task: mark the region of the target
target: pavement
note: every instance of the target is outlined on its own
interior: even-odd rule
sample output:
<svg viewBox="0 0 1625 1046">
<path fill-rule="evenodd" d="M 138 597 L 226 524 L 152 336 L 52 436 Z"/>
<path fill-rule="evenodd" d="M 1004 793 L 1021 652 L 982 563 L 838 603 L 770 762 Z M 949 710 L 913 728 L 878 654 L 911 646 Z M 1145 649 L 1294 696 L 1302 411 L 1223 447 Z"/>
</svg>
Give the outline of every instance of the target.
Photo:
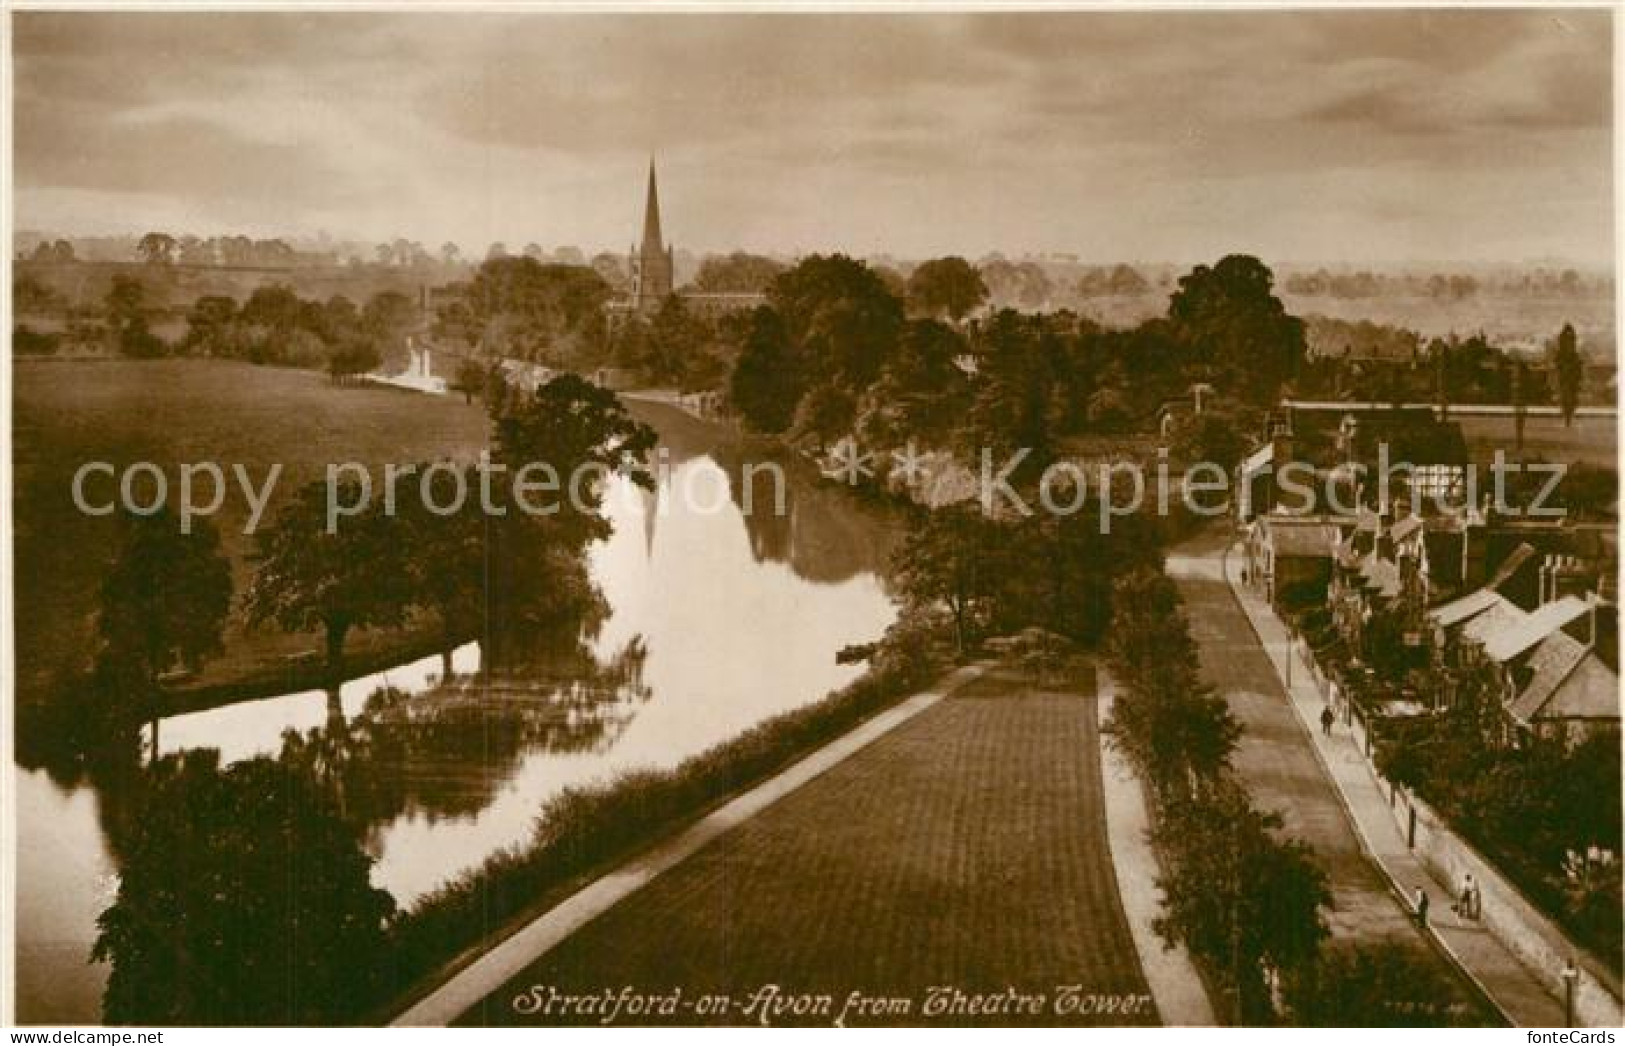
<svg viewBox="0 0 1625 1046">
<path fill-rule="evenodd" d="M 963 672 L 844 737 L 546 913 L 407 1011 L 397 1024 L 519 1025 L 572 1024 L 1149 1024 L 1160 1018 L 1121 905 L 1103 805 L 1099 742 L 1093 694 L 1039 690 L 1013 670 L 984 666 Z M 1043 997 L 1042 1013 L 1013 1012 L 1010 999 Z"/>
<path fill-rule="evenodd" d="M 1161 913 L 1161 899 L 1157 883 L 1161 870 L 1150 844 L 1151 819 L 1145 792 L 1130 762 L 1110 746 L 1101 744 L 1101 769 L 1107 830 L 1120 898 L 1142 967 L 1161 1016 L 1166 1026 L 1212 1026 L 1218 1023 L 1204 983 L 1183 944 L 1167 945 L 1155 931 L 1154 923 Z M 1097 674 L 1097 714 L 1100 725 L 1108 722 L 1115 693 L 1115 682 L 1103 668 Z"/>
<path fill-rule="evenodd" d="M 1449 909 L 1454 887 L 1437 879 L 1406 845 L 1375 772 L 1348 730 L 1336 725 L 1329 735 L 1320 728 L 1319 719 L 1325 703 L 1312 680 L 1310 667 L 1291 646 L 1288 630 L 1264 598 L 1240 582 L 1243 559 L 1237 552 L 1227 556 L 1208 552 L 1208 566 L 1222 566 L 1222 575 L 1277 678 L 1277 691 L 1297 719 L 1299 728 L 1357 832 L 1362 851 L 1402 897 L 1412 898 L 1425 889 L 1431 898 L 1429 929 L 1435 941 L 1510 1023 L 1522 1027 L 1564 1027 L 1566 1017 L 1554 983 L 1550 988 L 1479 922 L 1459 917 Z M 1292 687 L 1286 688 L 1288 658 L 1292 659 Z"/>
<path fill-rule="evenodd" d="M 1415 927 L 1408 908 L 1397 900 L 1380 869 L 1368 858 L 1337 791 L 1316 754 L 1312 740 L 1286 696 L 1279 676 L 1224 577 L 1223 555 L 1228 539 L 1204 535 L 1174 549 L 1166 563 L 1184 601 L 1192 635 L 1198 644 L 1203 677 L 1222 695 L 1244 731 L 1231 763 L 1258 808 L 1280 814 L 1285 832 L 1311 845 L 1329 878 L 1334 902 L 1326 918 L 1333 940 L 1368 941 L 1387 939 L 1412 942 L 1422 951 L 1430 950 Z"/>
</svg>

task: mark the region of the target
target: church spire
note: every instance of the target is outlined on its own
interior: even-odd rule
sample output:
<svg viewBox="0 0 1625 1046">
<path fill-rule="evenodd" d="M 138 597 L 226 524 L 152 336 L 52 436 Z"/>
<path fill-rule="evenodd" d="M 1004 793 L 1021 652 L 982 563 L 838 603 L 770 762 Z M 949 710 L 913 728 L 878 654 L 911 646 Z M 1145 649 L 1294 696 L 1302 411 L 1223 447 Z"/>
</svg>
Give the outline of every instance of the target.
<svg viewBox="0 0 1625 1046">
<path fill-rule="evenodd" d="M 674 290 L 674 254 L 670 246 L 663 243 L 654 159 L 651 155 L 649 167 L 642 244 L 635 249 L 630 261 L 632 304 L 638 311 L 645 312 L 658 307 Z"/>
<path fill-rule="evenodd" d="M 645 256 L 662 253 L 664 249 L 661 227 L 655 165 L 651 155 L 649 166 L 642 246 L 642 252 Z"/>
</svg>

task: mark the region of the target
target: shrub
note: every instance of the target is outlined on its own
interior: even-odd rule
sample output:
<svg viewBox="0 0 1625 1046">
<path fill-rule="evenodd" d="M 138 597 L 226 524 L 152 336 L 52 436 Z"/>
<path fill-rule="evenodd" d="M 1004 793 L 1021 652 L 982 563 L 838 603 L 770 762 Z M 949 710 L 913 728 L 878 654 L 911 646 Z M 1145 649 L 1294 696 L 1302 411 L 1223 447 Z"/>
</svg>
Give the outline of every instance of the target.
<svg viewBox="0 0 1625 1046">
<path fill-rule="evenodd" d="M 12 346 L 15 354 L 22 355 L 48 355 L 56 353 L 60 345 L 60 335 L 53 333 L 36 331 L 24 324 L 19 324 L 14 327 Z"/>
<path fill-rule="evenodd" d="M 1417 948 L 1395 940 L 1329 949 L 1318 962 L 1285 979 L 1282 991 L 1287 1005 L 1299 1026 L 1340 1027 L 1435 1027 L 1476 1025 L 1475 1015 L 1459 1003 L 1453 986 Z"/>
</svg>

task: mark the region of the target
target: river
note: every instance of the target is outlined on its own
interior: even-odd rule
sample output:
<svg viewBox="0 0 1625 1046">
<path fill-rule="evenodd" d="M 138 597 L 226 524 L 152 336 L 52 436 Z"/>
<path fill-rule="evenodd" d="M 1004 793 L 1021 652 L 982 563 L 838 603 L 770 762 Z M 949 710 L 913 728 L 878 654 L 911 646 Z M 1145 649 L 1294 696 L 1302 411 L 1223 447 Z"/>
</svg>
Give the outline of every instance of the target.
<svg viewBox="0 0 1625 1046">
<path fill-rule="evenodd" d="M 782 516 L 773 512 L 770 480 L 760 477 L 749 515 L 742 508 L 740 455 L 725 435 L 669 408 L 641 404 L 636 410 L 659 429 L 670 467 L 653 493 L 616 481 L 606 500 L 614 535 L 591 549 L 591 570 L 609 605 L 609 617 L 584 646 L 585 656 L 481 686 L 479 646 L 458 648 L 447 680 L 438 655 L 351 680 L 335 693 L 296 693 L 168 718 L 157 726 L 160 753 L 213 747 L 224 762 L 280 752 L 285 730 L 341 740 L 367 778 L 351 814 L 364 821 L 373 881 L 404 906 L 500 849 L 526 840 L 544 801 L 568 786 L 601 781 L 633 767 L 668 767 L 778 713 L 809 703 L 856 677 L 861 668 L 835 664 L 839 647 L 878 638 L 895 614 L 879 575 L 892 537 L 889 525 L 834 488 L 788 474 Z M 98 1023 L 107 967 L 89 962 L 98 916 L 117 894 L 121 788 L 17 767 L 17 1017 L 23 1023 Z"/>
</svg>

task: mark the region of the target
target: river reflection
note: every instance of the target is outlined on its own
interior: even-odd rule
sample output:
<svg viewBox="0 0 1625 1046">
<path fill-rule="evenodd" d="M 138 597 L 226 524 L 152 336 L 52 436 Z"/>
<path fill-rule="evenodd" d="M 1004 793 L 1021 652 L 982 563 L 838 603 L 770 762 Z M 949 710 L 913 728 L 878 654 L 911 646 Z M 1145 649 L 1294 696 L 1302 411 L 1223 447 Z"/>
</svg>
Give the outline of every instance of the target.
<svg viewBox="0 0 1625 1046">
<path fill-rule="evenodd" d="M 495 852 L 527 839 L 543 802 L 565 787 L 604 780 L 629 768 L 673 765 L 777 713 L 805 704 L 853 679 L 861 669 L 834 663 L 839 647 L 878 638 L 894 615 L 878 573 L 892 539 L 887 524 L 836 490 L 789 476 L 782 515 L 774 514 L 771 489 L 759 489 L 744 513 L 743 456 L 708 427 L 666 407 L 640 403 L 634 410 L 660 430 L 671 467 L 653 493 L 618 482 L 606 499 L 614 536 L 590 550 L 592 573 L 610 608 L 594 636 L 523 669 L 491 673 L 475 643 L 454 652 L 448 677 L 438 654 L 349 682 L 333 693 L 311 691 L 168 718 L 158 724 L 158 752 L 217 748 L 223 765 L 261 755 L 305 759 L 330 777 L 375 859 L 372 880 L 404 906 Z M 20 1020 L 37 1023 L 96 1022 L 106 967 L 87 965 L 97 917 L 116 891 L 118 836 L 136 828 L 121 802 L 131 785 L 120 773 L 51 775 L 21 752 L 18 784 L 18 1003 Z"/>
</svg>

